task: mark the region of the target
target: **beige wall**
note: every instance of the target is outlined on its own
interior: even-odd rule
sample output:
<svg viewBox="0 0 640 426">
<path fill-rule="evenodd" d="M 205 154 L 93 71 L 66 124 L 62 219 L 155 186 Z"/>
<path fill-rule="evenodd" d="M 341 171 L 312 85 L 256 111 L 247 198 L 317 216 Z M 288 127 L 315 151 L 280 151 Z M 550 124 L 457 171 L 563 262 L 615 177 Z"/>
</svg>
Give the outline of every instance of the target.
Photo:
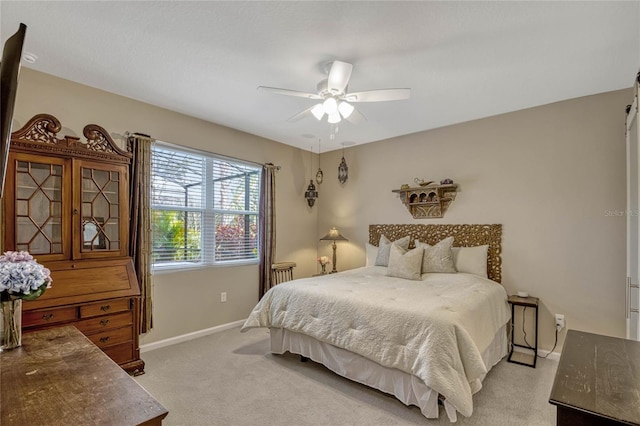
<svg viewBox="0 0 640 426">
<path fill-rule="evenodd" d="M 541 347 L 550 350 L 554 341 L 554 313 L 565 314 L 567 327 L 623 337 L 625 333 L 624 299 L 625 295 L 625 216 L 607 216 L 606 211 L 624 211 L 626 203 L 625 176 L 624 106 L 632 101 L 631 89 L 571 100 L 346 149 L 345 157 L 349 166 L 349 181 L 344 185 L 339 184 L 336 172 L 342 153 L 338 151 L 322 154 L 321 161 L 327 171 L 318 202 L 319 210 L 318 237 L 324 235 L 331 226 L 336 226 L 351 241 L 337 244 L 339 270 L 364 265 L 364 245 L 368 239 L 368 225 L 379 223 L 503 223 L 503 283 L 510 295 L 521 289 L 541 299 L 540 321 Z M 412 184 L 415 177 L 431 180 L 452 179 L 459 184 L 459 192 L 444 219 L 414 220 L 393 191 L 405 183 Z M 331 255 L 330 245 L 319 242 L 319 255 Z M 567 329 L 560 333 L 560 348 Z"/>
<path fill-rule="evenodd" d="M 338 268 L 342 270 L 363 265 L 368 223 L 503 223 L 503 283 L 510 294 L 521 289 L 541 298 L 541 346 L 549 350 L 553 344 L 553 313 L 565 313 L 568 327 L 624 337 L 625 217 L 606 215 L 607 211 L 625 211 L 624 106 L 631 101 L 631 89 L 562 102 L 346 149 L 345 154 L 350 170 L 348 183 L 340 185 L 336 177 L 341 151 L 322 154 L 325 177 L 316 206 L 309 210 L 303 198 L 310 162 L 308 153 L 285 145 L 23 68 L 14 118 L 14 130 L 37 113 L 49 113 L 61 119 L 64 134 L 80 135 L 85 124 L 97 123 L 120 139 L 126 130 L 150 134 L 157 139 L 260 163 L 273 162 L 283 167 L 277 176 L 277 259 L 297 262 L 296 277 L 304 277 L 316 273 L 315 255 L 331 255 L 330 244 L 316 240 L 336 225 L 351 241 L 338 244 Z M 148 343 L 245 318 L 258 299 L 257 265 L 213 268 L 157 274 L 155 278 L 155 329 L 141 340 Z M 453 178 L 460 186 L 458 195 L 444 219 L 415 221 L 392 191 L 417 177 L 431 180 Z M 227 291 L 229 302 L 219 303 L 221 291 Z M 560 345 L 567 331 L 560 333 Z"/>
<path fill-rule="evenodd" d="M 24 68 L 22 68 L 14 118 L 14 131 L 22 126 L 35 114 L 48 113 L 57 117 L 63 125 L 62 133 L 81 137 L 83 126 L 93 123 L 104 127 L 118 141 L 127 130 L 149 134 L 156 139 L 259 163 L 272 162 L 283 167 L 276 177 L 277 193 L 277 260 L 297 262 L 296 277 L 307 276 L 315 273 L 317 209 L 309 209 L 304 199 L 310 159 L 309 153 L 289 146 L 156 107 L 147 104 Z M 144 344 L 246 318 L 258 299 L 258 266 L 214 267 L 169 273 L 160 273 L 155 276 L 154 301 L 154 329 L 140 341 Z M 228 302 L 220 303 L 220 294 L 223 290 L 228 293 Z"/>
</svg>

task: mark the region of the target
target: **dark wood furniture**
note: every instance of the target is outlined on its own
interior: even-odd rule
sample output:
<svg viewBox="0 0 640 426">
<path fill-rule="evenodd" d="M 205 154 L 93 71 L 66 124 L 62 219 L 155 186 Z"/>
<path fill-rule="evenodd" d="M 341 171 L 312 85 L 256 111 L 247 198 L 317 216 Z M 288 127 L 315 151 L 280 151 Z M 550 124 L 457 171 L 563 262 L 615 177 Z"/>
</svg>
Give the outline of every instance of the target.
<svg viewBox="0 0 640 426">
<path fill-rule="evenodd" d="M 1 386 L 0 393 L 2 404 L 0 422 L 3 426 L 16 425 L 95 425 L 101 424 L 124 425 L 160 425 L 168 412 L 161 404 L 87 338 L 73 326 L 63 326 L 24 334 L 21 347 L 0 353 Z"/>
<path fill-rule="evenodd" d="M 513 295 L 508 297 L 508 302 L 511 306 L 511 335 L 510 350 L 508 360 L 510 362 L 535 368 L 536 367 L 538 346 L 538 309 L 539 299 L 535 297 L 521 297 Z M 530 307 L 534 309 L 535 313 L 535 342 L 532 348 L 526 341 L 525 344 L 516 344 L 514 340 L 515 330 L 515 307 L 520 305 L 524 309 Z M 523 348 L 532 351 L 532 360 L 528 363 L 525 358 L 528 354 L 514 351 L 515 347 Z"/>
<path fill-rule="evenodd" d="M 551 392 L 549 403 L 557 406 L 557 425 L 585 426 L 632 425 L 640 425 L 640 342 L 573 330 L 569 330 L 564 345 Z"/>
<path fill-rule="evenodd" d="M 41 263 L 50 269 L 53 280 L 52 286 L 40 299 L 23 303 L 23 327 L 25 332 L 73 323 L 117 363 L 132 374 L 142 374 L 145 365 L 139 355 L 139 285 L 129 251 L 129 165 L 133 156 L 117 146 L 106 131 L 97 125 L 87 125 L 84 130 L 85 142 L 69 135 L 60 140 L 56 135 L 61 129 L 61 123 L 51 115 L 41 114 L 34 117 L 21 129 L 12 134 L 3 207 L 4 250 L 28 251 Z"/>
</svg>

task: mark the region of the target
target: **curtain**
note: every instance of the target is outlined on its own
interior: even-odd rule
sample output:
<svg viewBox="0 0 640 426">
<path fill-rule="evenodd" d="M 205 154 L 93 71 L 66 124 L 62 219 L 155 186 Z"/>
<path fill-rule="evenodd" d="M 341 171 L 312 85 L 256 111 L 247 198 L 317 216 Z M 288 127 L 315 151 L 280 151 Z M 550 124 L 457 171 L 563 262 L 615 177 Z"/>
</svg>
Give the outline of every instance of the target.
<svg viewBox="0 0 640 426">
<path fill-rule="evenodd" d="M 274 285 L 271 272 L 271 267 L 274 262 L 276 249 L 275 208 L 275 174 L 278 168 L 269 162 L 262 167 L 260 208 L 259 212 L 260 224 L 259 228 L 260 250 L 259 293 L 260 298 Z"/>
<path fill-rule="evenodd" d="M 139 332 L 144 333 L 150 331 L 153 325 L 152 318 L 152 285 L 151 262 L 151 250 L 152 246 L 151 233 L 150 199 L 151 189 L 151 148 L 155 140 L 145 135 L 134 133 L 128 137 L 129 148 L 133 155 L 130 173 L 130 230 L 129 251 L 133 261 L 141 292 L 141 306 L 139 318 Z"/>
</svg>

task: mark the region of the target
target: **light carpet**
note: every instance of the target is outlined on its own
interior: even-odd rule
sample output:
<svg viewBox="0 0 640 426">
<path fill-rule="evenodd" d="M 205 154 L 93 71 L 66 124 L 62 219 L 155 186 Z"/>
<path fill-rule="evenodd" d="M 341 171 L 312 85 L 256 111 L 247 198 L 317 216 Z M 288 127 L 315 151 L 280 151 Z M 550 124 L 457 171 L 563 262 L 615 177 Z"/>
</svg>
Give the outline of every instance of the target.
<svg viewBox="0 0 640 426">
<path fill-rule="evenodd" d="M 146 374 L 136 377 L 137 381 L 170 411 L 164 425 L 404 425 L 411 424 L 432 425 L 451 424 L 441 406 L 439 419 L 426 419 L 416 406 L 406 406 L 393 397 L 338 376 L 321 365 L 311 362 L 301 363 L 298 355 L 274 355 L 269 352 L 269 335 L 267 329 L 255 329 L 241 334 L 238 327 L 197 339 L 143 353 Z M 459 415 L 457 425 L 509 426 L 514 425 L 555 425 L 555 407 L 549 404 L 548 400 L 558 361 L 539 358 L 536 369 L 511 363 L 503 359 L 486 377 L 482 390 L 474 396 L 474 414 L 467 419 Z"/>
</svg>

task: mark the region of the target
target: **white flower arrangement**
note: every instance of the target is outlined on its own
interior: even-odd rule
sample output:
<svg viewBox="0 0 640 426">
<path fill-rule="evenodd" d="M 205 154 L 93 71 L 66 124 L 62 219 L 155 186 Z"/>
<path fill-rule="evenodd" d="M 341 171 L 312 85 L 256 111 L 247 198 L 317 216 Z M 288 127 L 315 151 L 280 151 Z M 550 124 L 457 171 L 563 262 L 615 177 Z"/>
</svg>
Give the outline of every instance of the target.
<svg viewBox="0 0 640 426">
<path fill-rule="evenodd" d="M 324 266 L 331 263 L 331 261 L 328 256 L 320 256 L 322 257 L 318 257 L 317 260 L 318 261 L 320 265 Z"/>
<path fill-rule="evenodd" d="M 7 251 L 0 258 L 0 295 L 2 300 L 20 299 L 31 300 L 35 300 L 44 293 L 46 289 L 51 287 L 52 279 L 50 275 L 50 270 L 35 261 L 32 255 L 25 251 L 16 252 L 12 251 Z"/>
</svg>

